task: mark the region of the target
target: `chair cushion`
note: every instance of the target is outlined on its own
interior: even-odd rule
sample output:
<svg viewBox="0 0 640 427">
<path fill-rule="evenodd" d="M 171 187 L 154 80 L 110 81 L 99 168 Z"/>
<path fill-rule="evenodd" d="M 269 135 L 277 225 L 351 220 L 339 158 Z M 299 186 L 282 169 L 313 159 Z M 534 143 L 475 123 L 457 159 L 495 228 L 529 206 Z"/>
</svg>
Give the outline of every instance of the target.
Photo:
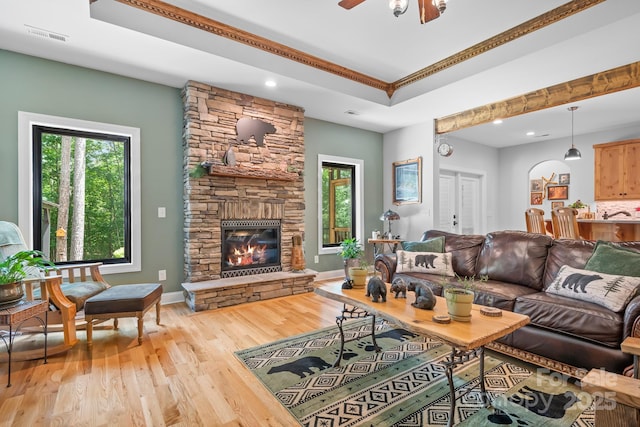
<svg viewBox="0 0 640 427">
<path fill-rule="evenodd" d="M 105 284 L 100 282 L 77 282 L 71 283 L 67 282 L 63 282 L 61 286 L 61 291 L 70 301 L 76 305 L 76 312 L 81 311 L 84 307 L 87 300 L 93 296 L 105 291 L 109 287 Z M 40 298 L 40 289 L 38 287 L 34 289 L 34 298 Z"/>
<path fill-rule="evenodd" d="M 113 286 L 106 290 L 90 298 L 86 301 L 84 311 L 86 315 L 134 312 L 143 311 L 162 295 L 162 286 L 159 284 L 150 284 L 137 284 Z"/>
</svg>

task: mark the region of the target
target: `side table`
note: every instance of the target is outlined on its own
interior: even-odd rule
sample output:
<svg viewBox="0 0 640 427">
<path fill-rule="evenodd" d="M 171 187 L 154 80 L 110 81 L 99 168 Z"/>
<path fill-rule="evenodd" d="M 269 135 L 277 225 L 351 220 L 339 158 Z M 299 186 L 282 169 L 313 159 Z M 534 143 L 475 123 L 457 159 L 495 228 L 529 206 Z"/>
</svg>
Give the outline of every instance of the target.
<svg viewBox="0 0 640 427">
<path fill-rule="evenodd" d="M 20 301 L 11 305 L 0 306 L 0 325 L 9 325 L 8 337 L 4 334 L 0 335 L 7 349 L 8 357 L 8 380 L 7 387 L 11 387 L 11 367 L 14 338 L 18 333 L 21 326 L 27 321 L 31 319 L 36 319 L 43 325 L 44 331 L 44 363 L 47 364 L 47 323 L 48 301 L 38 300 L 32 301 Z"/>
<path fill-rule="evenodd" d="M 398 239 L 375 239 L 369 238 L 367 242 L 373 245 L 374 253 L 374 257 L 383 251 L 384 251 L 384 245 L 388 245 L 392 253 L 395 253 L 398 245 L 402 240 Z M 380 248 L 377 246 L 380 245 Z"/>
</svg>

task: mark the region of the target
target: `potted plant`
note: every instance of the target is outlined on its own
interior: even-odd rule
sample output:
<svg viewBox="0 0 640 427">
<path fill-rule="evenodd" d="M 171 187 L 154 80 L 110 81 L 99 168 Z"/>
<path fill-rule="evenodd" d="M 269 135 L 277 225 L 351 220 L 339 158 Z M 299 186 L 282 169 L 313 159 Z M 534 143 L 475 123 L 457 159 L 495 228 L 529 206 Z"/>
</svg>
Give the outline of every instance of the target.
<svg viewBox="0 0 640 427">
<path fill-rule="evenodd" d="M 489 276 L 481 276 L 477 280 L 475 275 L 461 277 L 456 272 L 457 283 L 462 286 L 455 286 L 448 282 L 443 284 L 444 290 L 444 294 L 447 304 L 448 312 L 452 319 L 459 321 L 470 321 L 471 317 L 471 311 L 474 298 L 474 292 L 476 284 L 476 280 L 481 281 L 487 281 Z"/>
<path fill-rule="evenodd" d="M 349 268 L 359 266 L 364 254 L 364 250 L 358 241 L 355 237 L 351 237 L 343 240 L 340 244 L 341 251 L 337 254 L 342 257 L 344 262 L 345 272 L 345 283 L 351 283 L 351 279 L 349 271 Z"/>
<path fill-rule="evenodd" d="M 349 267 L 349 276 L 352 282 L 352 287 L 360 289 L 365 287 L 367 282 L 367 278 L 369 273 L 369 265 L 363 255 L 362 257 L 358 258 L 359 264 L 360 265 Z"/>
<path fill-rule="evenodd" d="M 0 304 L 4 304 L 18 301 L 24 297 L 24 289 L 21 281 L 29 274 L 29 268 L 34 268 L 40 271 L 54 267 L 54 264 L 44 258 L 44 254 L 40 251 L 28 250 L 24 250 L 16 253 L 4 259 L 0 264 Z"/>
</svg>

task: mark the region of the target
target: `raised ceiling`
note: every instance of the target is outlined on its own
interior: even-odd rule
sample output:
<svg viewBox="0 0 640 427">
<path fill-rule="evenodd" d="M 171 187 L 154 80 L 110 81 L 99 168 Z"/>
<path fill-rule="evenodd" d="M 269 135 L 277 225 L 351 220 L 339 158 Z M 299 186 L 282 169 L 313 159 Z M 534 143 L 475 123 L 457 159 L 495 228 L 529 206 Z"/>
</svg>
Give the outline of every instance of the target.
<svg viewBox="0 0 640 427">
<path fill-rule="evenodd" d="M 545 0 L 450 0 L 443 16 L 422 26 L 419 22 L 416 1 L 411 0 L 408 12 L 395 18 L 384 1 L 369 0 L 348 11 L 338 6 L 337 1 L 289 0 L 247 0 L 227 2 L 196 1 L 114 0 L 67 0 L 61 3 L 44 0 L 8 0 L 0 17 L 0 48 L 129 76 L 181 88 L 190 79 L 303 107 L 307 116 L 378 132 L 391 131 L 624 65 L 640 61 L 640 3 L 636 0 Z M 302 61 L 265 50 L 263 44 L 253 46 L 153 13 L 152 9 L 173 9 L 182 14 L 229 26 L 233 29 L 302 54 Z M 637 110 L 637 95 L 623 97 L 626 107 L 610 113 L 585 104 L 576 115 L 576 131 L 580 120 L 591 125 L 590 113 L 608 123 L 626 124 L 639 120 L 627 112 Z M 516 134 L 499 142 L 495 136 L 476 141 L 497 146 L 531 142 Z M 304 54 L 345 70 L 337 73 L 304 61 Z M 35 36 L 24 25 L 64 36 L 67 41 Z M 552 139 L 568 135 L 565 119 L 559 121 L 558 130 L 547 131 Z M 392 86 L 392 90 L 353 77 L 360 75 Z M 526 32 L 511 30 L 531 21 L 534 27 Z M 277 81 L 276 89 L 263 86 L 266 78 Z M 563 19 L 555 20 L 548 14 L 556 15 L 564 10 Z M 495 38 L 501 34 L 511 35 L 505 41 Z M 433 68 L 444 61 L 446 67 Z"/>
</svg>

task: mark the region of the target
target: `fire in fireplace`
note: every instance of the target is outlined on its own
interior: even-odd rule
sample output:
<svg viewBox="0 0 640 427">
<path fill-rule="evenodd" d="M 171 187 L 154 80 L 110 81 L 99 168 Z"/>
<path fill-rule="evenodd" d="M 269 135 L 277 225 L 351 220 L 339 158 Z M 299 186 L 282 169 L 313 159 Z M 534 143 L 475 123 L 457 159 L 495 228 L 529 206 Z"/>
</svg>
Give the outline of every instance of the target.
<svg viewBox="0 0 640 427">
<path fill-rule="evenodd" d="M 221 222 L 222 236 L 221 277 L 233 277 L 277 271 L 281 271 L 280 250 L 280 220 L 225 220 Z"/>
</svg>

